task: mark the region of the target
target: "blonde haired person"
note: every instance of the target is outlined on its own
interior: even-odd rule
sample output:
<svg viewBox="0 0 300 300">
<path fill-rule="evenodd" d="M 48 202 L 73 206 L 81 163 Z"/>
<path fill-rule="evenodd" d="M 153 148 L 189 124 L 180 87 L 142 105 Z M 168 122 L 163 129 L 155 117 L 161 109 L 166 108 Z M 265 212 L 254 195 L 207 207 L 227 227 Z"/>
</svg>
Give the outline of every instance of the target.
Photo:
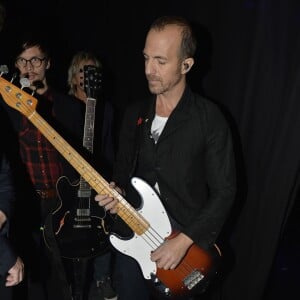
<svg viewBox="0 0 300 300">
<path fill-rule="evenodd" d="M 113 130 L 113 107 L 103 96 L 102 75 L 102 65 L 100 61 L 94 53 L 87 51 L 78 51 L 72 58 L 71 62 L 68 69 L 68 77 L 69 95 L 73 96 L 75 101 L 80 101 L 82 104 L 82 113 L 85 114 L 86 108 L 87 97 L 91 95 L 87 95 L 86 88 L 92 89 L 93 98 L 96 100 L 94 135 L 93 144 L 93 158 L 94 166 L 101 174 L 105 178 L 110 180 L 111 178 L 114 155 Z M 116 300 L 117 297 L 112 285 L 112 254 L 110 249 L 103 254 L 99 255 L 93 259 L 93 279 L 89 294 L 89 300 Z M 93 81 L 91 86 L 86 87 L 84 69 L 85 66 L 95 67 L 96 74 L 92 74 Z M 83 137 L 84 124 L 80 124 L 82 129 L 80 133 Z"/>
</svg>

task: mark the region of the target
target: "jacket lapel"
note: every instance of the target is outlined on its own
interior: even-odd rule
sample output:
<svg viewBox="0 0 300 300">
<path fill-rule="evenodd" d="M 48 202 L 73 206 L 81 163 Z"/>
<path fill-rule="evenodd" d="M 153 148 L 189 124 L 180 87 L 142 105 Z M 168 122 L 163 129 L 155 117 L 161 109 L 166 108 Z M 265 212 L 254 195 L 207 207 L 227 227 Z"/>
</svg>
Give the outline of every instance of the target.
<svg viewBox="0 0 300 300">
<path fill-rule="evenodd" d="M 171 114 L 160 137 L 159 136 L 158 144 L 163 141 L 180 128 L 189 120 L 190 116 L 190 105 L 191 97 L 189 88 L 186 88 L 185 92 L 172 113 Z M 151 129 L 151 125 L 150 123 L 150 127 Z M 151 122 L 152 124 L 152 119 Z"/>
</svg>

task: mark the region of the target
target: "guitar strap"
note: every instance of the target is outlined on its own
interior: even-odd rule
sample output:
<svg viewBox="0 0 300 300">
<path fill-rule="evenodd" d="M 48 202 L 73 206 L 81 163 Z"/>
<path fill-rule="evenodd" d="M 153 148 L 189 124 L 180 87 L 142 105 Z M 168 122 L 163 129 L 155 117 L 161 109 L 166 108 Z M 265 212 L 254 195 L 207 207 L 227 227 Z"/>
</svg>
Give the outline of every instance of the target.
<svg viewBox="0 0 300 300">
<path fill-rule="evenodd" d="M 47 242 L 48 250 L 46 248 L 46 251 L 50 251 L 50 259 L 54 268 L 53 276 L 56 276 L 60 285 L 60 287 L 61 293 L 63 298 L 60 300 L 71 300 L 72 298 L 71 292 L 68 281 L 67 280 L 65 270 L 60 253 L 53 230 L 52 218 L 52 214 L 48 214 L 48 215 L 45 220 L 44 229 L 43 227 L 45 237 L 46 237 Z"/>
</svg>

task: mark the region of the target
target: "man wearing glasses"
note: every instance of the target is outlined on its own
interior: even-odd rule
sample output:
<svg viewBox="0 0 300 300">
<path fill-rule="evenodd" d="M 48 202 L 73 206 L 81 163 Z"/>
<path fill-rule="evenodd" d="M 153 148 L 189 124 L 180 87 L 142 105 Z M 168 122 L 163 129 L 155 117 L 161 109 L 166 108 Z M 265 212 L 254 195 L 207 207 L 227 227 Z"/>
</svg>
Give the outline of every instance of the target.
<svg viewBox="0 0 300 300">
<path fill-rule="evenodd" d="M 11 150 L 16 152 L 14 157 L 21 160 L 16 183 L 16 215 L 13 226 L 17 236 L 18 250 L 26 265 L 27 275 L 27 292 L 20 292 L 20 299 L 25 300 L 55 300 L 67 300 L 71 299 L 70 293 L 58 249 L 54 242 L 54 234 L 46 244 L 44 238 L 45 221 L 58 206 L 57 198 L 56 183 L 59 177 L 65 175 L 72 181 L 78 178 L 77 174 L 53 146 L 27 118 L 1 101 L 1 103 L 9 113 L 11 123 L 7 125 L 14 128 L 15 138 L 15 145 Z M 80 105 L 68 96 L 60 93 L 50 86 L 47 80 L 47 72 L 51 65 L 48 48 L 42 39 L 30 35 L 24 38 L 18 46 L 14 64 L 17 70 L 13 84 L 20 86 L 28 93 L 33 95 L 38 101 L 36 110 L 64 139 L 74 147 L 77 139 L 76 132 L 80 132 L 80 127 L 82 115 L 80 111 Z M 47 230 L 53 227 L 46 226 Z"/>
</svg>

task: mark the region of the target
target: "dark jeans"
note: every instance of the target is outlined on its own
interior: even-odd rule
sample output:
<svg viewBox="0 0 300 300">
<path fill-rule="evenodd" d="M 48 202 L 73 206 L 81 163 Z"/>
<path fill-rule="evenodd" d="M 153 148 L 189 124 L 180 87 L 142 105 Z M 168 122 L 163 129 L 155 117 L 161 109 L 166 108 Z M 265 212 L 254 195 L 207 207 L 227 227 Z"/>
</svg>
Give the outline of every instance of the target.
<svg viewBox="0 0 300 300">
<path fill-rule="evenodd" d="M 115 285 L 118 296 L 118 300 L 150 300 L 150 293 L 146 281 L 143 276 L 140 268 L 138 264 L 134 259 L 117 251 L 115 259 L 115 268 L 116 266 L 115 275 Z"/>
<path fill-rule="evenodd" d="M 112 277 L 112 272 L 111 268 L 112 262 L 112 253 L 109 251 L 105 253 L 104 254 L 94 258 L 93 264 L 94 268 L 94 272 L 93 276 L 94 280 L 103 280 L 107 277 Z"/>
<path fill-rule="evenodd" d="M 69 298 L 65 296 L 65 290 L 67 287 L 62 283 L 61 279 L 64 275 L 62 270 L 57 267 L 57 258 L 55 260 L 52 251 L 46 247 L 42 237 L 40 233 L 34 233 L 34 239 L 36 248 L 32 255 L 31 261 L 28 261 L 26 276 L 25 280 L 26 282 L 26 288 L 28 296 L 26 298 L 24 291 L 23 292 L 18 299 L 23 300 L 27 299 L 30 300 L 56 300 L 71 299 L 71 295 Z"/>
<path fill-rule="evenodd" d="M 153 289 L 148 281 L 144 279 L 140 268 L 137 262 L 131 257 L 118 252 L 115 258 L 115 285 L 118 296 L 118 300 L 163 300 L 172 299 L 169 297 L 164 297 L 161 293 L 157 292 Z M 203 299 L 195 297 L 188 296 L 184 297 L 177 297 L 176 300 L 190 300 Z"/>
<path fill-rule="evenodd" d="M 6 279 L 5 277 L 1 277 L 0 275 L 0 299 L 3 300 L 11 300 L 12 298 L 12 287 L 5 287 L 5 283 Z"/>
</svg>

